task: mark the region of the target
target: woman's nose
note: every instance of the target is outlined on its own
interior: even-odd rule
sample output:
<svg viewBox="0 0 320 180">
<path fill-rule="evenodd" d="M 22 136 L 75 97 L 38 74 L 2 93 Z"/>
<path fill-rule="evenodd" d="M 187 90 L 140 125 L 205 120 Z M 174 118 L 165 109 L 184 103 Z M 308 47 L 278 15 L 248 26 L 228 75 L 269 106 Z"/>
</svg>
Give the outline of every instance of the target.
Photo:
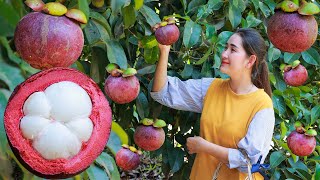
<svg viewBox="0 0 320 180">
<path fill-rule="evenodd" d="M 224 50 L 221 55 L 222 59 L 228 58 L 227 57 L 227 50 Z"/>
</svg>

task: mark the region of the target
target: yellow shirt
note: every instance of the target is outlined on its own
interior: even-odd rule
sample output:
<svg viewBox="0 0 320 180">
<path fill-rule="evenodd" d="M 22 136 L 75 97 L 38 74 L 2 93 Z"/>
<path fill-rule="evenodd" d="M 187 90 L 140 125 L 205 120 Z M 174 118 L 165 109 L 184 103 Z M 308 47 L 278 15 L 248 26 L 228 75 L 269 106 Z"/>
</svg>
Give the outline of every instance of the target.
<svg viewBox="0 0 320 180">
<path fill-rule="evenodd" d="M 200 136 L 208 141 L 224 147 L 238 149 L 237 145 L 242 138 L 246 135 L 249 125 L 252 119 L 257 112 L 263 109 L 273 107 L 271 98 L 261 89 L 251 93 L 242 95 L 238 95 L 232 91 L 228 83 L 229 80 L 225 80 L 216 78 L 210 86 L 205 97 L 200 123 Z M 191 180 L 211 180 L 214 172 L 219 162 L 216 158 L 208 154 L 202 153 L 197 153 L 190 177 Z M 220 170 L 218 177 L 219 180 L 241 180 L 246 178 L 248 174 L 242 173 L 236 169 L 229 169 L 224 163 Z M 261 175 L 257 173 L 254 174 L 256 179 L 264 179 Z"/>
</svg>

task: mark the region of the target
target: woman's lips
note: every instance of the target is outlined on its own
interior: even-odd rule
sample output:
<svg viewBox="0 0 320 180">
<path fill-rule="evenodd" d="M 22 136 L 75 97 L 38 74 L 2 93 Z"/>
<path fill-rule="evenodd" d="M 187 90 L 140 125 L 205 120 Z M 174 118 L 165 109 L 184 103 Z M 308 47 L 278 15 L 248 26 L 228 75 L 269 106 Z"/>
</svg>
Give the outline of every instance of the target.
<svg viewBox="0 0 320 180">
<path fill-rule="evenodd" d="M 222 64 L 229 64 L 229 62 L 222 61 Z"/>
</svg>

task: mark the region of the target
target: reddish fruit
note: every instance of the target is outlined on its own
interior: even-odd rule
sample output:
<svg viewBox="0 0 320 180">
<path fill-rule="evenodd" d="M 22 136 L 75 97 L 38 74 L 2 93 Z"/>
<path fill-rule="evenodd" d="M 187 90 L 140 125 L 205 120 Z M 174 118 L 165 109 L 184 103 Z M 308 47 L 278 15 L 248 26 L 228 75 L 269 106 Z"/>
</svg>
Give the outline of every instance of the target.
<svg viewBox="0 0 320 180">
<path fill-rule="evenodd" d="M 123 104 L 128 103 L 134 100 L 138 96 L 140 89 L 140 84 L 138 78 L 135 76 L 124 77 L 120 76 L 115 76 L 109 75 L 105 82 L 105 93 L 115 102 L 119 104 Z"/>
<path fill-rule="evenodd" d="M 311 154 L 314 150 L 316 146 L 316 141 L 315 137 L 311 136 L 308 136 L 303 133 L 299 133 L 296 131 L 292 131 L 288 137 L 287 139 L 287 143 L 289 148 L 292 152 L 294 154 L 298 156 L 307 156 Z"/>
<path fill-rule="evenodd" d="M 15 31 L 14 40 L 17 51 L 20 56 L 33 67 L 39 69 L 46 69 L 54 67 L 68 67 L 78 59 L 81 54 L 84 43 L 83 33 L 78 23 L 64 16 L 53 16 L 38 12 L 31 12 L 20 20 Z"/>
<path fill-rule="evenodd" d="M 116 155 L 116 164 L 121 168 L 126 171 L 135 169 L 139 166 L 140 162 L 140 155 L 136 152 L 134 152 L 127 148 L 123 148 L 119 150 Z"/>
<path fill-rule="evenodd" d="M 165 45 L 170 45 L 174 43 L 178 40 L 180 33 L 178 27 L 174 24 L 169 24 L 158 28 L 155 32 L 155 35 L 156 39 L 160 44 Z"/>
<path fill-rule="evenodd" d="M 15 88 L 8 102 L 4 115 L 4 125 L 9 143 L 16 157 L 25 168 L 38 176 L 46 178 L 64 178 L 71 177 L 83 171 L 88 168 L 104 149 L 110 134 L 112 118 L 111 110 L 107 100 L 97 84 L 87 76 L 76 70 L 67 68 L 53 68 L 40 72 L 32 76 Z"/>
<path fill-rule="evenodd" d="M 158 149 L 161 147 L 165 140 L 165 134 L 163 129 L 161 128 L 156 128 L 151 125 L 152 126 L 139 125 L 136 129 L 134 135 L 134 141 L 137 146 L 145 150 L 149 151 L 153 151 Z"/>
<path fill-rule="evenodd" d="M 268 26 L 267 33 L 269 38 L 273 45 L 274 45 L 280 50 L 285 52 L 296 53 L 304 51 L 310 48 L 316 40 L 318 32 L 318 27 L 317 22 L 313 16 L 309 16 L 301 15 L 297 12 L 290 13 L 286 13 L 282 11 L 278 11 L 268 20 Z"/>
<path fill-rule="evenodd" d="M 299 64 L 297 67 L 293 68 L 288 68 L 290 69 L 285 68 L 284 73 L 284 79 L 286 83 L 287 84 L 291 86 L 299 86 L 303 85 L 308 78 L 308 73 L 306 69 L 303 65 Z"/>
</svg>

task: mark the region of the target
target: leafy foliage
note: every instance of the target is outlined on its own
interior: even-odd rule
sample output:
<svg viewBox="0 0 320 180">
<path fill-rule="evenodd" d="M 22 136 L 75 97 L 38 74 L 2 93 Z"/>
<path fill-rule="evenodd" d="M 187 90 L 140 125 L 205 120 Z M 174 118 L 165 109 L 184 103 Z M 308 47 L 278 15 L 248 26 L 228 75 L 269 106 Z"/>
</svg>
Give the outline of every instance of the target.
<svg viewBox="0 0 320 180">
<path fill-rule="evenodd" d="M 147 117 L 164 119 L 169 126 L 165 128 L 166 136 L 166 141 L 160 149 L 150 154 L 154 157 L 162 157 L 162 171 L 165 177 L 173 176 L 174 179 L 188 179 L 194 157 L 189 155 L 185 148 L 186 138 L 195 135 L 199 135 L 199 124 L 200 114 L 175 110 L 163 106 L 153 101 L 149 94 L 156 62 L 160 53 L 151 27 L 167 16 L 177 17 L 180 31 L 180 38 L 172 47 L 170 54 L 168 74 L 183 79 L 209 77 L 226 77 L 219 70 L 221 60 L 220 55 L 223 50 L 225 43 L 235 29 L 242 27 L 252 27 L 258 30 L 263 36 L 269 48 L 267 57 L 273 91 L 273 100 L 276 117 L 276 125 L 270 154 L 266 161 L 271 164 L 272 169 L 267 173 L 274 179 L 320 179 L 320 155 L 319 134 L 317 138 L 317 147 L 313 154 L 308 157 L 297 157 L 291 153 L 286 143 L 286 137 L 294 129 L 293 124 L 298 120 L 302 122 L 308 127 L 312 127 L 319 132 L 320 118 L 320 52 L 319 34 L 315 44 L 305 52 L 295 54 L 282 52 L 270 43 L 266 34 L 267 20 L 274 12 L 276 4 L 280 0 L 232 0 L 228 1 L 218 0 L 166 0 L 162 1 L 154 0 L 117 0 L 105 1 L 105 5 L 101 8 L 96 8 L 91 4 L 91 0 L 66 0 L 65 5 L 69 8 L 80 8 L 89 18 L 88 24 L 82 26 L 85 37 L 85 45 L 81 57 L 71 66 L 89 75 L 103 90 L 104 80 L 108 75 L 105 70 L 106 65 L 110 63 L 116 63 L 122 68 L 133 67 L 137 69 L 141 86 L 138 98 L 132 103 L 120 105 L 110 101 L 113 113 L 113 118 L 124 130 L 128 135 L 130 144 L 134 144 L 132 135 L 140 120 Z M 30 11 L 21 1 L 11 0 L 0 0 L 0 149 L 0 179 L 7 179 L 11 177 L 29 179 L 38 179 L 23 168 L 16 159 L 8 146 L 3 126 L 3 113 L 9 97 L 15 86 L 37 71 L 24 62 L 15 52 L 13 38 L 15 26 L 22 17 Z M 123 142 L 124 132 L 118 129 L 112 132 L 105 152 L 83 173 L 73 178 L 108 179 L 120 179 L 119 171 L 114 161 L 114 155 L 119 147 Z M 299 58 L 308 71 L 310 77 L 304 86 L 296 87 L 290 87 L 285 84 L 279 68 L 281 63 L 289 63 Z M 315 17 L 319 25 L 319 15 Z"/>
</svg>

